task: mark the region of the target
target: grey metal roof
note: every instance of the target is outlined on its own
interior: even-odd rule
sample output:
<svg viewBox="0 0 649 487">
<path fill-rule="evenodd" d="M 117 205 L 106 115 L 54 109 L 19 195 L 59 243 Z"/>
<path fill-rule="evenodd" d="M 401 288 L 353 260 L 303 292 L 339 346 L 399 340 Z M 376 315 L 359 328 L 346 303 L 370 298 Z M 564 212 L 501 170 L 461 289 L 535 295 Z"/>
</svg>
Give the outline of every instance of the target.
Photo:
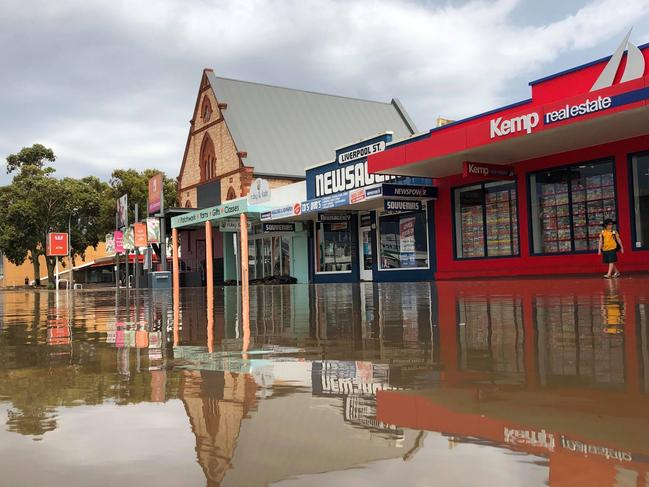
<svg viewBox="0 0 649 487">
<path fill-rule="evenodd" d="M 333 160 L 335 148 L 351 144 L 363 138 L 387 131 L 394 131 L 394 139 L 404 138 L 416 133 L 416 127 L 397 99 L 389 103 L 364 100 L 305 91 L 219 77 L 208 71 L 208 79 L 219 103 L 226 103 L 227 107 L 222 113 L 239 151 L 247 152 L 246 165 L 254 167 L 255 174 L 305 178 L 305 168 L 317 163 Z"/>
</svg>

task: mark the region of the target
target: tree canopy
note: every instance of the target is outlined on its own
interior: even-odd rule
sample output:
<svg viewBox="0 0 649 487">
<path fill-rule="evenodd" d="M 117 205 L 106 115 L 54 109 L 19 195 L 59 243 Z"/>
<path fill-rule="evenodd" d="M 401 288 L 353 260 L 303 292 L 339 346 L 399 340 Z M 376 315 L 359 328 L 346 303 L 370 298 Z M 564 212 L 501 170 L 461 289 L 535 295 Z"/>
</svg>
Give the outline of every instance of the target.
<svg viewBox="0 0 649 487">
<path fill-rule="evenodd" d="M 34 273 L 37 283 L 40 275 L 39 256 L 45 255 L 47 234 L 54 231 L 67 232 L 69 226 L 71 230 L 70 247 L 72 256 L 83 256 L 88 246 L 96 247 L 108 231 L 113 231 L 116 206 L 116 199 L 124 194 L 129 194 L 130 221 L 134 221 L 133 208 L 136 201 L 140 206 L 140 218 L 145 218 L 149 178 L 160 171 L 152 169 L 139 172 L 133 169 L 115 170 L 109 182 L 102 181 L 96 177 L 90 176 L 79 179 L 68 177 L 60 179 L 55 176 L 55 169 L 47 164 L 57 160 L 54 152 L 39 143 L 7 157 L 7 173 L 15 173 L 11 184 L 0 188 L 0 204 L 4 211 L 0 213 L 0 249 L 11 263 L 19 265 L 29 258 L 34 266 Z M 165 207 L 175 206 L 176 192 L 175 181 L 164 178 Z M 46 257 L 49 281 L 53 283 L 55 258 Z"/>
</svg>

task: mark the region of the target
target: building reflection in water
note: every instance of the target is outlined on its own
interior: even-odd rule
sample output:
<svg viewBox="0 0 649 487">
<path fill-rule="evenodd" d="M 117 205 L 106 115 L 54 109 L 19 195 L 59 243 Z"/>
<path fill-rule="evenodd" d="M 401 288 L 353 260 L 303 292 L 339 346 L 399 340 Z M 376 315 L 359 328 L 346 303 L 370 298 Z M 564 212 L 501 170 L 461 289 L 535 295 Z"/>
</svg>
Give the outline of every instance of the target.
<svg viewBox="0 0 649 487">
<path fill-rule="evenodd" d="M 250 288 L 250 340 L 246 354 L 241 306 L 234 286 L 217 293 L 209 304 L 203 291 L 184 290 L 176 303 L 165 293 L 133 293 L 129 296 L 100 293 L 80 293 L 67 302 L 53 300 L 53 293 L 16 293 L 0 295 L 3 317 L 0 332 L 0 397 L 9 403 L 7 429 L 39 439 L 58 427 L 58 408 L 111 402 L 118 405 L 181 400 L 195 439 L 195 456 L 209 485 L 263 485 L 288 479 L 342 481 L 363 466 L 367 474 L 388 461 L 405 484 L 416 479 L 413 465 L 424 455 L 430 468 L 444 470 L 449 464 L 434 464 L 436 449 L 444 441 L 445 459 L 465 461 L 465 446 L 488 447 L 490 452 L 516 452 L 515 461 L 544 470 L 548 485 L 643 485 L 649 481 L 649 300 L 646 277 L 602 282 L 593 279 L 340 285 L 254 286 Z"/>
</svg>

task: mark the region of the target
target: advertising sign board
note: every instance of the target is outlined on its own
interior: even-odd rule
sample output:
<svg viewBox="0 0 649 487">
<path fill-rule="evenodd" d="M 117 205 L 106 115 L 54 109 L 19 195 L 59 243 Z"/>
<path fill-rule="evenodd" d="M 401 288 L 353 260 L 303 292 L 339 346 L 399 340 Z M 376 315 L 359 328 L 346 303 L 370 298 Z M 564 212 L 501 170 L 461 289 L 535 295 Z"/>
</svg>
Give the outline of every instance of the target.
<svg viewBox="0 0 649 487">
<path fill-rule="evenodd" d="M 154 214 L 160 212 L 162 208 L 163 188 L 163 175 L 159 173 L 149 179 L 148 186 L 148 215 Z"/>
<path fill-rule="evenodd" d="M 112 233 L 108 233 L 105 237 L 106 253 L 111 254 L 115 252 L 115 249 L 114 236 Z"/>
<path fill-rule="evenodd" d="M 128 195 L 126 194 L 122 196 L 117 200 L 117 210 L 116 208 L 117 216 L 117 229 L 121 229 L 128 226 Z"/>
<path fill-rule="evenodd" d="M 147 238 L 147 227 L 146 223 L 139 222 L 134 224 L 133 228 L 134 236 L 134 243 L 135 247 L 145 247 L 148 245 Z"/>
<path fill-rule="evenodd" d="M 147 228 L 147 239 L 149 243 L 160 243 L 160 220 L 157 218 L 147 218 L 146 222 Z"/>
<path fill-rule="evenodd" d="M 47 256 L 68 256 L 68 233 L 49 233 L 47 240 Z"/>
<path fill-rule="evenodd" d="M 255 205 L 267 202 L 270 200 L 271 194 L 269 184 L 267 180 L 258 178 L 253 181 L 253 183 L 250 188 L 250 191 L 247 198 L 249 205 Z"/>
<path fill-rule="evenodd" d="M 118 230 L 113 233 L 114 240 L 114 244 L 115 252 L 118 253 L 123 253 L 124 249 L 123 232 Z"/>
<path fill-rule="evenodd" d="M 497 165 L 464 161 L 463 166 L 463 178 L 471 177 L 475 177 L 487 179 L 512 180 L 516 178 L 513 168 L 506 165 Z"/>
<path fill-rule="evenodd" d="M 128 251 L 133 250 L 135 249 L 134 234 L 133 227 L 129 227 L 125 229 L 123 236 L 123 241 L 124 249 Z"/>
</svg>

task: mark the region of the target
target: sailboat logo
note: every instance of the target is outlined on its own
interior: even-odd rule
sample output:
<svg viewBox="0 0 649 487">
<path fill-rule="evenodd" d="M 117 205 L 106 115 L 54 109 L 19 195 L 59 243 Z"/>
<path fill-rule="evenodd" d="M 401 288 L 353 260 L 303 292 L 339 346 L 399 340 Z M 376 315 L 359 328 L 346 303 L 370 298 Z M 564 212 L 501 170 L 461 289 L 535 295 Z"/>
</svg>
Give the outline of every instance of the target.
<svg viewBox="0 0 649 487">
<path fill-rule="evenodd" d="M 620 82 L 624 82 L 637 79 L 643 76 L 645 69 L 645 61 L 642 52 L 633 44 L 628 41 L 631 33 L 631 29 L 620 44 L 600 75 L 593 85 L 590 91 L 591 92 L 612 86 L 615 77 L 618 71 L 623 54 L 627 50 L 627 61 Z"/>
</svg>

